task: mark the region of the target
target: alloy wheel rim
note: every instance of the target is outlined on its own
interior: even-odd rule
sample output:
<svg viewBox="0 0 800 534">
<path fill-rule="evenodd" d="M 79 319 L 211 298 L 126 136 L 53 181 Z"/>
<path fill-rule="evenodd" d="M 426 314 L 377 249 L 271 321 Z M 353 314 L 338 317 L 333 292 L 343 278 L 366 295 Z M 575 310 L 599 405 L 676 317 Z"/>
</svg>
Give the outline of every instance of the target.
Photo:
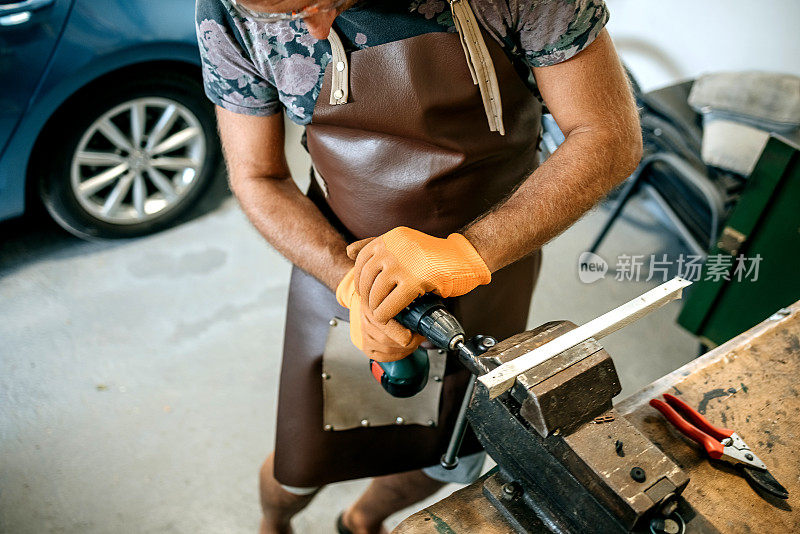
<svg viewBox="0 0 800 534">
<path fill-rule="evenodd" d="M 174 209 L 197 184 L 202 171 L 206 152 L 205 136 L 198 118 L 179 102 L 163 97 L 144 97 L 123 103 L 106 112 L 92 123 L 81 138 L 72 159 L 71 170 L 71 189 L 79 204 L 92 216 L 104 222 L 120 225 L 135 224 L 153 220 Z"/>
</svg>

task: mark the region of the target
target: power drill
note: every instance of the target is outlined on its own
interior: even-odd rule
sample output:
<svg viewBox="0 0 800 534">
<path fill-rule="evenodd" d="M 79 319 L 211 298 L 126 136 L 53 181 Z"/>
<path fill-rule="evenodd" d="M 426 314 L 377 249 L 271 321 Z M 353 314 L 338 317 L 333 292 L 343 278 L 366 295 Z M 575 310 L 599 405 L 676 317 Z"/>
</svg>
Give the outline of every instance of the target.
<svg viewBox="0 0 800 534">
<path fill-rule="evenodd" d="M 433 294 L 426 294 L 416 299 L 395 317 L 398 322 L 412 331 L 424 335 L 437 349 L 450 350 L 457 350 L 464 344 L 464 329 L 453 315 L 448 312 L 441 297 Z M 373 375 L 387 392 L 396 397 L 405 398 L 413 396 L 420 392 L 427 384 L 429 369 L 429 360 L 425 349 L 418 349 L 402 360 L 391 362 L 378 362 L 370 359 L 370 368 Z"/>
<path fill-rule="evenodd" d="M 467 425 L 466 413 L 475 385 L 477 376 L 490 371 L 480 357 L 497 344 L 494 337 L 478 334 L 466 341 L 463 328 L 454 316 L 447 311 L 441 298 L 432 294 L 426 294 L 416 299 L 395 317 L 397 321 L 414 332 L 422 334 L 437 348 L 456 352 L 461 363 L 472 373 L 445 453 L 441 456 L 440 465 L 446 469 L 455 469 L 458 464 L 458 455 Z M 420 392 L 428 382 L 429 362 L 426 351 L 418 349 L 414 353 L 397 362 L 383 363 L 370 360 L 372 374 L 381 384 L 387 392 L 396 397 L 410 397 Z"/>
</svg>

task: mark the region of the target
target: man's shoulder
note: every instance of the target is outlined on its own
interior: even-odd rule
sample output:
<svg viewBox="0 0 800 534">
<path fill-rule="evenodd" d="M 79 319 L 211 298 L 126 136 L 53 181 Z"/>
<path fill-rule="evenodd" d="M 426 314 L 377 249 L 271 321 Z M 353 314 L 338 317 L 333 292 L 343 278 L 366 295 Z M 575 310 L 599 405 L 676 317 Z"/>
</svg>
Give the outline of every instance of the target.
<svg viewBox="0 0 800 534">
<path fill-rule="evenodd" d="M 593 41 L 608 21 L 609 15 L 604 0 L 469 0 L 476 14 L 485 27 L 508 46 L 524 55 L 526 63 L 535 67 L 547 66 L 564 61 L 578 53 Z"/>
<path fill-rule="evenodd" d="M 205 20 L 213 20 L 223 24 L 231 15 L 232 8 L 229 2 L 224 0 L 196 0 L 195 9 L 196 20 L 199 22 Z"/>
</svg>

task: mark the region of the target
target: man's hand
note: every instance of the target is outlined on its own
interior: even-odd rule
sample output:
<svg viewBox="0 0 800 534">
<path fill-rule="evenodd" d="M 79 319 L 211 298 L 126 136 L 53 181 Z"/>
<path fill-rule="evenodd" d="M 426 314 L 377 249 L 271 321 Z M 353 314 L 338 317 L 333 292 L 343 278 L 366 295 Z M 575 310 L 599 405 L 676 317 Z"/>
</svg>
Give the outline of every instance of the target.
<svg viewBox="0 0 800 534">
<path fill-rule="evenodd" d="M 411 353 L 424 341 L 425 337 L 413 333 L 392 319 L 385 324 L 378 323 L 368 308 L 362 307 L 362 303 L 354 282 L 354 269 L 350 269 L 337 287 L 336 294 L 338 302 L 350 310 L 350 334 L 353 344 L 364 352 L 370 358 L 380 362 L 390 362 L 399 360 Z"/>
<path fill-rule="evenodd" d="M 417 297 L 429 292 L 433 292 L 445 298 L 463 295 L 480 285 L 487 284 L 491 281 L 491 273 L 481 257 L 467 239 L 459 234 L 451 234 L 447 239 L 437 238 L 407 227 L 398 227 L 377 238 L 365 239 L 352 244 L 347 249 L 348 256 L 356 261 L 354 269 L 354 281 L 364 307 L 370 311 L 379 323 L 386 324 Z"/>
</svg>

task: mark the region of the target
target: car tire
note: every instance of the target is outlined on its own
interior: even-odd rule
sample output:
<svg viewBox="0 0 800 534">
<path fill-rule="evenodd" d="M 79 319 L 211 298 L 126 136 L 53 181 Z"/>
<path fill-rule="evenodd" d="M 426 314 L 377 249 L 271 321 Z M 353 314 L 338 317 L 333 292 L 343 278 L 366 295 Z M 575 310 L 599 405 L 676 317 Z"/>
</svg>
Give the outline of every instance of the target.
<svg viewBox="0 0 800 534">
<path fill-rule="evenodd" d="M 200 78 L 180 71 L 153 70 L 146 76 L 133 76 L 115 79 L 112 83 L 89 89 L 68 103 L 54 123 L 33 159 L 39 177 L 39 191 L 43 204 L 56 222 L 73 234 L 84 239 L 109 239 L 137 237 L 162 230 L 181 220 L 200 200 L 215 176 L 221 153 L 212 106 L 204 96 Z"/>
</svg>

